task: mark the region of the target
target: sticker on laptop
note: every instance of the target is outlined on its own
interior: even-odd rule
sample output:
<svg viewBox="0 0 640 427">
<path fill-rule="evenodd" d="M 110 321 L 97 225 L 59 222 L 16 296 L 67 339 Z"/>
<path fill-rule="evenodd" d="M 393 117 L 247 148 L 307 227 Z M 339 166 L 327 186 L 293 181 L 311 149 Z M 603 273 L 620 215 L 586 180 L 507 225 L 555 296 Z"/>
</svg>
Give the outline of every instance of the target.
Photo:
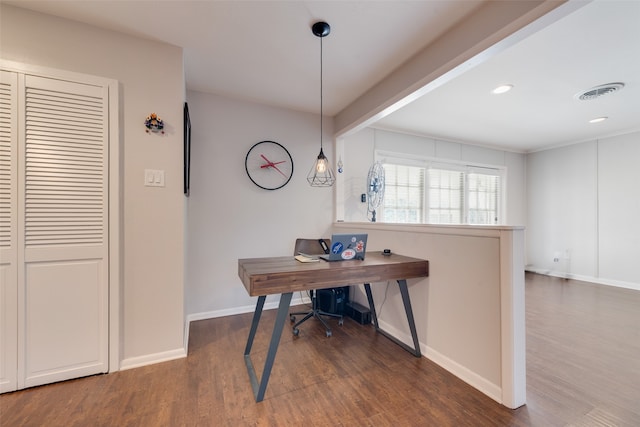
<svg viewBox="0 0 640 427">
<path fill-rule="evenodd" d="M 356 255 L 356 250 L 351 248 L 344 250 L 341 255 L 342 259 L 347 260 L 353 259 Z"/>
<path fill-rule="evenodd" d="M 332 244 L 331 251 L 333 254 L 339 254 L 343 249 L 343 244 L 340 242 L 334 242 L 336 243 Z"/>
</svg>

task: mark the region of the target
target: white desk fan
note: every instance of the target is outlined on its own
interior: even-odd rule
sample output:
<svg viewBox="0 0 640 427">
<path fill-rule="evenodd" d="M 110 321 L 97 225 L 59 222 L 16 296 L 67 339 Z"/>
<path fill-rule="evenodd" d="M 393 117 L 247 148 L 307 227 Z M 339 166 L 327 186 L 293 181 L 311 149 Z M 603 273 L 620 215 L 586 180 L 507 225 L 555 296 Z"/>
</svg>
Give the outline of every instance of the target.
<svg viewBox="0 0 640 427">
<path fill-rule="evenodd" d="M 382 164 L 378 160 L 369 169 L 367 180 L 367 192 L 368 212 L 372 214 L 370 221 L 372 222 L 376 222 L 376 210 L 381 204 L 384 198 L 385 184 L 385 172 Z"/>
</svg>

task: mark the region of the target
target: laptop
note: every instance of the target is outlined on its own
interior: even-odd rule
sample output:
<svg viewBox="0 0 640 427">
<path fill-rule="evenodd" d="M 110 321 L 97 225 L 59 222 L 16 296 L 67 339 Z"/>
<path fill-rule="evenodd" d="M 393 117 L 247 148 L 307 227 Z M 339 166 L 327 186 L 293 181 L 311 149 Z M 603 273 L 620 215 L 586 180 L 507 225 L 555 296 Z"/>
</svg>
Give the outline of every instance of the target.
<svg viewBox="0 0 640 427">
<path fill-rule="evenodd" d="M 331 238 L 331 247 L 327 255 L 321 255 L 320 258 L 326 261 L 340 261 L 356 259 L 364 261 L 368 234 L 333 234 Z"/>
</svg>

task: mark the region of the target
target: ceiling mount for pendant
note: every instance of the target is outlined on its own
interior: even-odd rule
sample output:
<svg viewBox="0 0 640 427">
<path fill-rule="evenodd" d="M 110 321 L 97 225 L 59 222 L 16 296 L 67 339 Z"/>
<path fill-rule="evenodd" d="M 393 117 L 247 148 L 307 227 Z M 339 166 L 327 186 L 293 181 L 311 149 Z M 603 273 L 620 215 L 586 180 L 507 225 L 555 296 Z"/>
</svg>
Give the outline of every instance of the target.
<svg viewBox="0 0 640 427">
<path fill-rule="evenodd" d="M 320 37 L 325 37 L 330 34 L 330 26 L 327 22 L 320 21 L 315 23 L 312 26 L 312 31 L 315 36 Z"/>
</svg>

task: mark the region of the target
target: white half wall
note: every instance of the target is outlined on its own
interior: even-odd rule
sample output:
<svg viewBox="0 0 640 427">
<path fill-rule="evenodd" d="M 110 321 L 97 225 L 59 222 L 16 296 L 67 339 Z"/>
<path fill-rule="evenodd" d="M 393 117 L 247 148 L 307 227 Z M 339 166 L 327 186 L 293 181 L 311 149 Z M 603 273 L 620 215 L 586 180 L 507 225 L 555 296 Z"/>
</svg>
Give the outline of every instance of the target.
<svg viewBox="0 0 640 427">
<path fill-rule="evenodd" d="M 516 408 L 526 403 L 526 372 L 524 274 L 524 229 L 520 227 L 410 225 L 373 223 L 335 223 L 335 232 L 368 232 L 368 251 L 380 251 L 387 248 L 395 253 L 429 260 L 429 278 L 407 280 L 419 341 L 424 355 L 495 400 L 510 408 Z M 372 291 L 381 327 L 408 344 L 412 344 L 400 292 L 395 282 L 372 284 Z M 354 286 L 349 297 L 365 306 L 369 306 L 362 286 Z"/>
</svg>

